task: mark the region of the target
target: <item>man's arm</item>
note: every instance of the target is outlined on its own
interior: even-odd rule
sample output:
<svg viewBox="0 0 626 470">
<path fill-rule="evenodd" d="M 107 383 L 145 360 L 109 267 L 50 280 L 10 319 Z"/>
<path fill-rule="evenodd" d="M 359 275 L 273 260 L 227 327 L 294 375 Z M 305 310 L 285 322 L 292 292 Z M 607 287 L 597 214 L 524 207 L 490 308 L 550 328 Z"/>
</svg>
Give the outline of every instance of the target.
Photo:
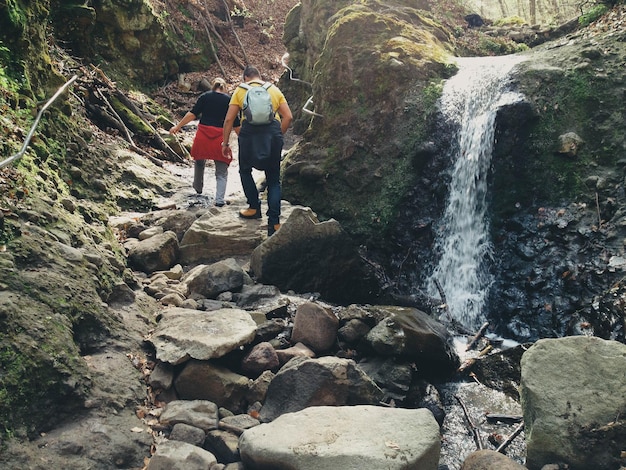
<svg viewBox="0 0 626 470">
<path fill-rule="evenodd" d="M 286 133 L 293 119 L 292 113 L 289 106 L 287 102 L 282 102 L 277 111 L 281 118 L 281 130 L 284 135 Z"/>
<path fill-rule="evenodd" d="M 233 125 L 236 117 L 239 111 L 239 107 L 231 104 L 228 109 L 224 122 L 223 127 L 223 135 L 222 152 L 223 156 L 232 158 L 232 151 L 228 145 L 229 143 L 230 135 L 233 129 Z"/>
</svg>

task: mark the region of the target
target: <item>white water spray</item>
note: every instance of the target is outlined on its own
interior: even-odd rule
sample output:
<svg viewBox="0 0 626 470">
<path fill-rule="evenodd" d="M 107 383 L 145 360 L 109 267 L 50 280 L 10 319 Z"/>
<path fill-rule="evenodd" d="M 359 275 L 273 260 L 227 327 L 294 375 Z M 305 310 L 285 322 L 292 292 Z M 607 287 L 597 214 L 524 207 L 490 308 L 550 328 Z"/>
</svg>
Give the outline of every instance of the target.
<svg viewBox="0 0 626 470">
<path fill-rule="evenodd" d="M 459 58 L 459 72 L 446 82 L 440 103 L 441 110 L 444 116 L 458 131 L 458 135 L 451 137 L 459 142 L 453 145 L 452 165 L 449 197 L 443 217 L 436 228 L 437 234 L 436 250 L 441 257 L 427 284 L 427 289 L 432 298 L 439 298 L 438 281 L 446 298 L 449 311 L 453 318 L 468 328 L 475 328 L 480 324 L 489 288 L 494 279 L 489 269 L 492 252 L 487 215 L 487 177 L 490 166 L 494 141 L 496 112 L 500 106 L 520 101 L 521 95 L 507 91 L 509 73 L 522 59 L 516 56 Z"/>
</svg>

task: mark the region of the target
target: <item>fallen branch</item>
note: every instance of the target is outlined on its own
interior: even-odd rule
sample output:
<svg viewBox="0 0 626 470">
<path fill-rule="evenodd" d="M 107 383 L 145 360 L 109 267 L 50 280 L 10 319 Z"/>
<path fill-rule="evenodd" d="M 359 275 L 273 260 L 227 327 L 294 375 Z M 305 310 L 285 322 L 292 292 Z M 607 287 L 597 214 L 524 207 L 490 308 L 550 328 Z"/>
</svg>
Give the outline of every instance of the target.
<svg viewBox="0 0 626 470">
<path fill-rule="evenodd" d="M 476 363 L 477 359 L 475 358 L 471 358 L 466 360 L 465 360 L 457 370 L 458 373 L 464 373 L 469 369 Z"/>
<path fill-rule="evenodd" d="M 480 328 L 476 334 L 473 338 L 468 344 L 466 348 L 466 352 L 472 349 L 476 344 L 484 335 L 489 325 L 489 322 L 485 322 Z"/>
<path fill-rule="evenodd" d="M 23 156 L 29 144 L 43 113 L 78 77 L 75 75 L 61 87 L 57 91 L 44 105 L 39 111 L 34 122 L 31 127 L 29 132 L 19 152 L 0 162 L 0 169 L 19 159 Z"/>
<path fill-rule="evenodd" d="M 516 428 L 512 434 L 505 439 L 502 443 L 496 450 L 498 452 L 502 453 L 511 442 L 520 434 L 524 427 L 524 423 L 522 421 Z"/>
<path fill-rule="evenodd" d="M 217 30 L 214 25 L 209 16 L 209 24 L 213 33 L 216 37 L 218 41 L 221 45 L 228 53 L 231 57 L 234 62 L 243 70 L 246 66 L 237 55 L 233 53 L 233 52 L 226 43 Z"/>
<path fill-rule="evenodd" d="M 249 65 L 249 60 L 247 56 L 246 52 L 235 30 L 230 14 L 227 15 L 228 18 L 228 22 L 235 37 L 241 48 L 244 58 L 246 65 Z M 227 3 L 226 0 L 222 0 L 227 12 L 229 12 L 230 11 Z"/>
<path fill-rule="evenodd" d="M 448 319 L 453 323 L 453 319 L 449 310 L 445 293 L 438 279 L 435 279 L 435 284 L 440 295 L 441 300 L 441 304 L 443 307 L 447 315 Z"/>
<path fill-rule="evenodd" d="M 212 53 L 221 71 L 222 76 L 226 77 L 226 73 L 220 61 L 211 36 L 210 32 L 205 22 L 204 24 L 205 31 L 206 33 L 208 38 Z"/>
<path fill-rule="evenodd" d="M 137 147 L 133 140 L 131 132 L 124 123 L 122 119 L 119 115 L 115 109 L 110 103 L 102 91 L 97 88 L 94 88 L 94 94 L 103 101 L 113 116 L 111 120 L 118 125 L 113 126 L 124 133 L 126 139 L 133 147 Z M 111 118 L 111 116 L 108 117 Z"/>
<path fill-rule="evenodd" d="M 500 422 L 508 424 L 519 423 L 523 420 L 522 416 L 514 415 L 507 415 L 501 414 L 487 413 L 485 416 L 486 420 L 491 423 L 495 423 Z"/>
<path fill-rule="evenodd" d="M 482 450 L 484 448 L 482 440 L 480 435 L 479 430 L 474 424 L 470 417 L 467 409 L 462 401 L 458 395 L 455 395 L 455 398 L 459 403 L 463 410 L 466 419 L 469 425 L 475 442 L 477 446 L 478 450 Z"/>
</svg>

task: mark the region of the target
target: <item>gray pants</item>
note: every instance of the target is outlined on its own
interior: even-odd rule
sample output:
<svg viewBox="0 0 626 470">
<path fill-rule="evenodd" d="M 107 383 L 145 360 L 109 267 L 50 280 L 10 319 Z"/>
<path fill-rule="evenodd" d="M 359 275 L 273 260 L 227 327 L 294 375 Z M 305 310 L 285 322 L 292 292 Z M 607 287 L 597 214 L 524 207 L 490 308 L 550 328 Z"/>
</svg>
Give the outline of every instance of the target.
<svg viewBox="0 0 626 470">
<path fill-rule="evenodd" d="M 226 190 L 229 164 L 219 161 L 214 161 L 215 165 L 216 188 L 215 203 L 221 205 L 225 203 L 224 199 Z M 194 176 L 193 187 L 197 194 L 202 194 L 204 183 L 204 173 L 206 160 L 194 160 Z"/>
</svg>

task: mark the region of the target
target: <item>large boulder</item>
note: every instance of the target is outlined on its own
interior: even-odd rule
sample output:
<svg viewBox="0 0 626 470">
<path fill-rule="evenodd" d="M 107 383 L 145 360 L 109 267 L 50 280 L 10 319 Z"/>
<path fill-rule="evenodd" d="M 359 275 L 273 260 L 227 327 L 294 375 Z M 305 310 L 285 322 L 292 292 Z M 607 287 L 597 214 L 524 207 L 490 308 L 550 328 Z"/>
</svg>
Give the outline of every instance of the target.
<svg viewBox="0 0 626 470">
<path fill-rule="evenodd" d="M 211 299 L 215 298 L 221 293 L 228 291 L 240 291 L 245 282 L 251 282 L 248 276 L 234 258 L 229 258 L 224 260 L 218 261 L 210 265 L 198 265 L 183 276 L 182 281 L 190 295 L 200 297 Z"/>
<path fill-rule="evenodd" d="M 278 232 L 254 249 L 250 261 L 251 272 L 257 281 L 276 286 L 283 291 L 293 290 L 300 293 L 319 292 L 325 300 L 338 303 L 371 302 L 379 295 L 380 290 L 374 276 L 369 267 L 360 257 L 355 243 L 335 220 L 320 222 L 310 208 L 295 207 Z"/>
<path fill-rule="evenodd" d="M 312 99 L 314 111 L 321 116 L 313 118 L 302 140 L 290 150 L 284 162 L 284 197 L 292 202 L 309 206 L 324 219 L 335 218 L 352 235 L 382 239 L 388 225 L 397 215 L 397 208 L 415 182 L 413 165 L 420 167 L 423 162 L 417 151 L 425 137 L 429 119 L 439 92 L 430 82 L 449 75 L 455 68 L 451 66 L 452 34 L 428 14 L 426 6 L 410 0 L 396 0 L 392 2 L 366 1 L 359 2 L 330 0 L 318 1 L 305 0 L 288 18 L 285 39 L 290 55 L 290 64 L 299 74 L 312 82 Z"/>
<path fill-rule="evenodd" d="M 613 470 L 623 465 L 623 452 L 626 447 L 626 426 L 620 416 L 626 408 L 626 382 L 623 377 L 626 366 L 626 345 L 593 337 L 581 336 L 538 340 L 521 358 L 521 402 L 523 407 L 527 450 L 527 467 L 532 470 L 540 470 L 544 465 L 559 462 L 566 463 L 571 470 Z"/>
<path fill-rule="evenodd" d="M 129 265 L 135 269 L 148 273 L 160 270 L 167 270 L 176 264 L 179 253 L 179 245 L 177 237 L 174 232 L 168 231 L 150 237 L 133 244 L 130 249 L 128 255 L 128 259 Z"/>
<path fill-rule="evenodd" d="M 185 232 L 180 243 L 180 256 L 182 264 L 211 263 L 229 257 L 247 257 L 266 237 L 267 221 L 262 219 L 249 220 L 238 217 L 238 213 L 244 206 L 233 204 L 222 210 L 215 208 L 210 209 L 197 219 Z M 283 218 L 288 218 L 293 208 L 287 201 L 281 201 L 281 213 Z"/>
<path fill-rule="evenodd" d="M 311 359 L 304 357 L 296 357 L 283 366 L 270 383 L 260 417 L 261 422 L 270 422 L 285 413 L 298 411 L 311 406 L 337 406 L 367 404 L 378 404 L 383 394 L 379 387 L 359 368 L 353 360 L 330 357 Z"/>
<path fill-rule="evenodd" d="M 413 361 L 422 377 L 436 377 L 441 378 L 450 377 L 458 368 L 460 361 L 453 344 L 453 338 L 444 326 L 420 310 L 410 308 L 389 306 L 377 306 L 372 308 L 385 311 L 387 316 L 367 333 L 365 340 L 376 353 L 385 356 L 393 356 Z"/>
<path fill-rule="evenodd" d="M 271 423 L 261 425 L 245 430 L 239 441 L 240 454 L 246 468 L 271 468 L 275 470 L 387 469 L 392 470 L 416 469 L 433 470 L 438 468 L 440 445 L 439 426 L 429 411 L 424 409 L 412 410 L 361 405 L 363 406 L 313 407 L 297 412 L 284 414 Z"/>
<path fill-rule="evenodd" d="M 156 357 L 161 361 L 176 365 L 185 362 L 191 358 L 199 360 L 207 360 L 221 357 L 239 347 L 251 343 L 256 333 L 256 324 L 248 312 L 239 309 L 225 308 L 210 312 L 175 307 L 167 309 L 163 312 L 163 316 L 149 339 L 156 349 Z"/>
</svg>

